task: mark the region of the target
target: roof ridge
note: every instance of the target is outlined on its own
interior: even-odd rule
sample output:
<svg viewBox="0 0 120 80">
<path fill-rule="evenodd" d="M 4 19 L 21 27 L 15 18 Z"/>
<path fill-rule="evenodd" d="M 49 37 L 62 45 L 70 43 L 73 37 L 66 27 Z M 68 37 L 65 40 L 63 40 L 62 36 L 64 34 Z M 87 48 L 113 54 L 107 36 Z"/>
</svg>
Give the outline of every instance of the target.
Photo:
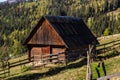
<svg viewBox="0 0 120 80">
<path fill-rule="evenodd" d="M 80 17 L 69 16 L 65 16 L 53 15 L 44 15 L 44 18 L 51 17 L 55 17 L 58 18 L 56 17 L 62 18 L 66 18 L 64 17 L 68 18 L 81 19 Z"/>
</svg>

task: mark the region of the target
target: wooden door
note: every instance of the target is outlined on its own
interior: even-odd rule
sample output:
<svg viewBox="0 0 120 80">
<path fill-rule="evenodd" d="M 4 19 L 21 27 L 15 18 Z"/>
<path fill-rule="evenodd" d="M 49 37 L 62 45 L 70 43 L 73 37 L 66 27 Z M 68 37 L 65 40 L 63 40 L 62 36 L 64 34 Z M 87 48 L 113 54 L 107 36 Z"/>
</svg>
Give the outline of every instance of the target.
<svg viewBox="0 0 120 80">
<path fill-rule="evenodd" d="M 47 47 L 43 47 L 41 48 L 42 50 L 42 55 L 45 55 L 50 54 L 50 47 L 48 45 Z"/>
<path fill-rule="evenodd" d="M 50 47 L 48 46 L 44 47 L 41 48 L 42 52 L 42 59 L 46 59 L 50 58 Z M 51 60 L 45 60 L 45 62 L 49 62 Z"/>
<path fill-rule="evenodd" d="M 31 52 L 31 56 L 34 56 L 34 60 L 36 61 L 40 61 L 41 59 L 42 54 L 41 49 L 40 47 L 36 47 L 32 48 Z"/>
</svg>

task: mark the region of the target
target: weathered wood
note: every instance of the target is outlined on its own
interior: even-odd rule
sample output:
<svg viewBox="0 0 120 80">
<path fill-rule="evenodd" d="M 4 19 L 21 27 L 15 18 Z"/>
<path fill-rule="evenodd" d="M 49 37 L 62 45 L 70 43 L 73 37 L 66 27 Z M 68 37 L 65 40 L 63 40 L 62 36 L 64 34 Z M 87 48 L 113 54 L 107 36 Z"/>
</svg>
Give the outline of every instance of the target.
<svg viewBox="0 0 120 80">
<path fill-rule="evenodd" d="M 28 59 L 20 60 L 15 62 L 10 63 L 10 65 L 17 64 L 21 62 L 28 61 L 30 60 L 27 60 L 30 58 L 26 58 Z"/>
<path fill-rule="evenodd" d="M 8 64 L 10 64 L 10 68 L 13 67 L 25 64 L 30 63 L 29 60 L 29 58 L 26 59 L 22 60 L 21 60 L 14 62 Z M 31 62 L 33 62 L 33 58 L 35 57 L 31 57 Z"/>
<path fill-rule="evenodd" d="M 51 56 L 58 56 L 58 53 L 54 54 L 50 54 L 42 55 L 42 59 L 43 58 Z"/>
<path fill-rule="evenodd" d="M 119 43 L 120 41 L 120 40 L 114 40 L 116 41 L 112 41 L 104 44 L 95 45 L 98 47 L 111 44 L 114 42 L 115 43 Z"/>
<path fill-rule="evenodd" d="M 8 62 L 3 63 L 2 67 L 1 65 L 0 68 L 1 68 L 0 71 L 0 75 L 1 75 L 5 76 L 1 78 L 4 78 L 8 76 L 6 75 L 10 76 L 10 68 L 13 68 L 14 67 L 23 65 L 34 61 L 34 57 L 32 57 L 30 57 L 26 59 L 22 60 L 21 60 L 14 62 L 11 63 L 7 61 Z M 31 61 L 29 61 L 29 59 L 30 58 L 31 58 Z M 6 64 L 5 65 L 5 63 L 6 63 Z"/>
<path fill-rule="evenodd" d="M 91 64 L 92 58 L 91 60 L 92 56 L 94 47 L 94 45 L 89 45 L 89 50 L 87 52 L 87 71 L 86 80 L 92 80 L 92 75 Z"/>
<path fill-rule="evenodd" d="M 99 80 L 105 80 L 109 79 L 120 76 L 120 72 L 106 76 L 98 78 L 96 79 Z"/>
<path fill-rule="evenodd" d="M 64 58 L 66 56 L 62 55 L 61 57 L 61 54 L 66 54 L 64 52 L 62 53 L 50 54 L 43 55 L 42 58 L 43 61 L 48 60 L 52 60 L 60 58 Z"/>
<path fill-rule="evenodd" d="M 4 76 L 7 76 L 5 75 L 9 73 L 9 71 L 4 70 L 6 71 L 0 73 L 0 75 L 3 75 L 4 73 Z"/>
<path fill-rule="evenodd" d="M 22 62 L 17 64 L 11 65 L 10 64 L 10 68 L 23 65 L 24 64 L 31 63 L 28 61 L 26 62 Z"/>
<path fill-rule="evenodd" d="M 76 50 L 76 51 L 81 49 L 82 50 L 87 49 L 89 44 L 92 44 L 92 42 L 100 43 L 97 40 L 86 25 L 85 24 L 82 19 L 64 16 L 65 17 L 53 16 L 43 16 L 40 20 L 36 26 L 32 31 L 28 37 L 25 41 L 25 42 L 23 43 L 28 45 L 29 53 L 29 57 L 34 55 L 35 61 L 38 61 L 39 58 L 40 62 L 42 58 L 41 56 L 47 54 L 54 54 L 63 52 L 68 51 Z M 72 53 L 74 52 L 70 52 L 67 56 L 69 55 L 70 58 L 69 59 L 73 58 L 77 58 L 81 52 L 77 53 L 79 52 Z M 59 54 L 59 56 L 64 56 L 64 57 L 58 59 L 61 60 L 65 60 L 66 58 L 66 54 Z M 51 58 L 54 56 L 47 56 Z M 50 60 L 50 62 L 53 61 L 55 60 Z M 86 34 L 85 35 L 85 36 L 82 35 Z M 68 56 L 67 59 L 68 61 Z M 40 56 L 38 56 L 39 54 Z"/>
<path fill-rule="evenodd" d="M 45 44 L 49 45 L 47 44 L 52 45 L 50 44 L 55 45 L 64 45 L 64 43 L 58 34 L 53 28 L 52 26 L 51 28 L 51 24 L 50 26 L 47 20 L 45 20 L 42 24 L 41 26 L 34 35 L 28 43 L 31 44 L 44 44 L 45 46 Z M 39 35 L 39 36 L 38 37 L 38 35 Z M 52 36 L 51 37 L 51 35 L 52 35 Z"/>
<path fill-rule="evenodd" d="M 7 75 L 7 73 L 9 77 L 10 73 L 9 62 L 7 61 L 8 62 L 4 61 L 3 60 L 3 64 L 4 65 L 0 66 L 1 70 L 0 71 L 0 75 L 1 75 L 5 76 L 1 78 L 5 78 Z"/>
<path fill-rule="evenodd" d="M 46 58 L 42 59 L 42 61 L 53 60 L 57 60 L 58 58 L 59 57 L 56 57 L 52 58 Z"/>
<path fill-rule="evenodd" d="M 100 49 L 97 50 L 97 52 L 99 52 L 99 53 L 105 53 L 109 51 L 114 50 L 114 48 L 116 48 L 119 47 L 119 44 L 120 44 L 120 40 L 112 41 L 113 42 L 106 43 L 96 47 L 101 47 Z M 102 46 L 104 46 L 102 47 Z M 103 47 L 105 47 L 103 48 Z"/>
</svg>

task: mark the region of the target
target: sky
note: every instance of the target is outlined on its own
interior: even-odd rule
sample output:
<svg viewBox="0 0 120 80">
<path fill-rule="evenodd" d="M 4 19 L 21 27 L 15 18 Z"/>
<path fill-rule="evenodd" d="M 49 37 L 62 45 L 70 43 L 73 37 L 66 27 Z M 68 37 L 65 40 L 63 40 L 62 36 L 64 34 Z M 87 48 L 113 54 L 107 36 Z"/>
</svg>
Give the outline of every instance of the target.
<svg viewBox="0 0 120 80">
<path fill-rule="evenodd" d="M 0 2 L 7 1 L 5 0 L 0 0 Z"/>
</svg>

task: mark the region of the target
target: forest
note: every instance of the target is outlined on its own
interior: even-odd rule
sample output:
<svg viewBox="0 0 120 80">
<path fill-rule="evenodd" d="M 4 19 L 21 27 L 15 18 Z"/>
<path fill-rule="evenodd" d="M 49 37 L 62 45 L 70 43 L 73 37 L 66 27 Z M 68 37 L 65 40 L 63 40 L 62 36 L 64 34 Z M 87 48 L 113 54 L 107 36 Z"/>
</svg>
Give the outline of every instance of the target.
<svg viewBox="0 0 120 80">
<path fill-rule="evenodd" d="M 38 1 L 33 1 L 17 3 L 9 4 L 8 3 L 4 4 L 0 4 L 0 58 L 5 57 L 13 57 L 20 54 L 24 54 L 27 50 L 25 47 L 25 46 L 22 45 L 24 41 L 29 34 L 32 29 L 34 28 L 41 16 L 45 15 L 70 16 L 75 17 L 82 18 L 89 28 L 93 33 L 96 37 L 105 36 L 120 33 L 120 0 L 36 0 Z"/>
</svg>

